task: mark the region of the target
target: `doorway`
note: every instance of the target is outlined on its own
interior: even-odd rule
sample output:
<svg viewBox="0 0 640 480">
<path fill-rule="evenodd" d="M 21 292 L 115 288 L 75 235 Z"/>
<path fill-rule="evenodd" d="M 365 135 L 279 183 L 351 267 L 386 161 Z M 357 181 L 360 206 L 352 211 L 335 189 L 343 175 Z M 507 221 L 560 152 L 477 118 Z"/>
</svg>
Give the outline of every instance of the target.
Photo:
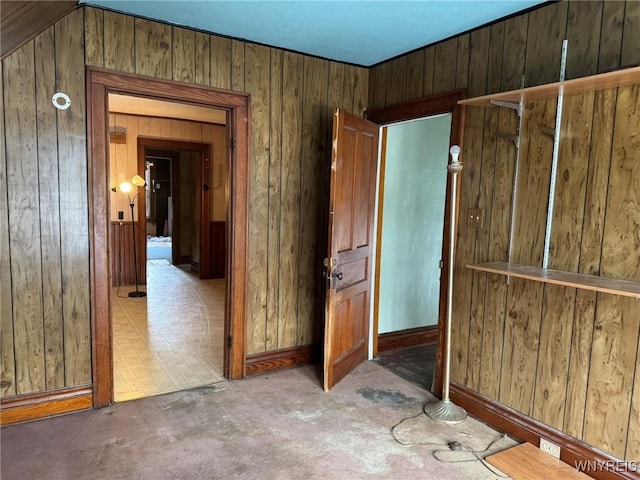
<svg viewBox="0 0 640 480">
<path fill-rule="evenodd" d="M 108 93 L 115 93 L 165 101 L 187 103 L 206 108 L 223 109 L 226 113 L 229 136 L 234 139 L 236 148 L 230 150 L 226 162 L 229 174 L 225 189 L 229 198 L 226 213 L 227 230 L 226 239 L 224 335 L 224 373 L 227 378 L 240 378 L 244 375 L 247 261 L 246 257 L 247 235 L 247 210 L 248 128 L 246 120 L 249 100 L 246 94 L 220 91 L 206 87 L 182 84 L 176 89 L 176 83 L 94 68 L 87 68 L 90 200 L 90 249 L 92 313 L 93 406 L 97 408 L 111 404 L 113 400 L 113 352 L 111 315 L 112 307 L 111 290 L 110 212 L 108 196 L 110 167 L 108 141 Z"/>
<path fill-rule="evenodd" d="M 380 186 L 379 184 L 374 298 L 373 303 L 374 310 L 372 334 L 373 358 L 378 356 L 381 339 L 385 339 L 384 350 L 391 351 L 401 348 L 417 347 L 416 351 L 408 351 L 391 359 L 399 370 L 411 371 L 411 366 L 397 364 L 405 361 L 412 362 L 419 358 L 435 364 L 430 385 L 434 394 L 440 396 L 442 392 L 443 354 L 445 343 L 446 287 L 448 279 L 447 267 L 449 260 L 448 239 L 450 222 L 449 193 L 450 186 L 447 177 L 448 150 L 450 145 L 462 145 L 465 109 L 457 103 L 466 96 L 466 91 L 461 89 L 367 112 L 367 119 L 381 125 Z M 430 150 L 442 150 L 436 155 L 439 159 L 434 166 L 433 176 L 423 180 L 424 185 L 414 185 L 417 191 L 423 193 L 429 181 L 436 180 L 438 202 L 430 205 L 428 216 L 420 204 L 425 200 L 416 197 L 414 206 L 402 204 L 407 200 L 401 191 L 397 199 L 389 198 L 393 206 L 387 205 L 387 209 L 399 209 L 403 214 L 391 212 L 390 218 L 405 219 L 410 210 L 415 216 L 413 224 L 422 216 L 430 217 L 431 230 L 422 232 L 424 239 L 411 243 L 412 236 L 410 232 L 394 232 L 397 238 L 387 235 L 387 246 L 391 245 L 387 252 L 387 263 L 391 271 L 395 269 L 393 257 L 403 265 L 401 255 L 416 248 L 425 241 L 431 243 L 429 255 L 420 261 L 428 265 L 429 273 L 425 278 L 423 287 L 429 290 L 428 300 L 413 302 L 411 288 L 406 285 L 399 295 L 386 301 L 380 295 L 383 279 L 384 264 L 383 251 L 384 247 L 385 173 L 389 139 L 395 145 L 391 149 L 401 150 L 399 154 L 404 155 L 402 142 L 421 143 Z M 394 310 L 400 307 L 393 301 L 408 304 L 423 304 L 418 310 L 407 313 L 403 324 L 397 326 L 400 330 L 392 332 L 394 322 L 381 324 L 381 308 L 387 309 L 387 317 L 395 315 Z M 400 176 L 399 181 L 418 181 L 418 175 L 409 171 L 397 172 Z M 418 318 L 424 315 L 426 309 L 428 320 L 424 325 L 418 325 Z M 403 271 L 401 279 L 415 280 L 415 275 Z M 403 266 L 404 270 L 415 268 L 415 259 Z M 428 140 L 425 136 L 426 130 L 434 130 L 434 138 Z M 424 365 L 419 365 L 416 371 L 420 376 L 424 375 Z M 408 223 L 390 227 L 400 229 L 412 226 Z M 388 277 L 387 285 L 394 280 Z M 431 194 L 436 186 L 431 185 Z M 421 161 L 419 155 L 414 160 Z M 416 170 L 420 165 L 413 165 Z"/>
</svg>

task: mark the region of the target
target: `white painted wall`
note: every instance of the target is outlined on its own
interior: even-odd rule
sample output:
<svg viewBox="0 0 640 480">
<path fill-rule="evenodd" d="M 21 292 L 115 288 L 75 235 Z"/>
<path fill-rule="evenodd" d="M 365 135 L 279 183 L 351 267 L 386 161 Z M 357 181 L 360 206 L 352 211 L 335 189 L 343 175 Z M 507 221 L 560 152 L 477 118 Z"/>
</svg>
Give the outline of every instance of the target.
<svg viewBox="0 0 640 480">
<path fill-rule="evenodd" d="M 378 334 L 437 324 L 440 283 L 439 263 L 441 259 L 444 221 L 448 155 L 451 124 L 451 113 L 388 126 L 387 139 L 383 210 L 378 213 L 383 215 L 380 269 L 379 323 Z"/>
</svg>

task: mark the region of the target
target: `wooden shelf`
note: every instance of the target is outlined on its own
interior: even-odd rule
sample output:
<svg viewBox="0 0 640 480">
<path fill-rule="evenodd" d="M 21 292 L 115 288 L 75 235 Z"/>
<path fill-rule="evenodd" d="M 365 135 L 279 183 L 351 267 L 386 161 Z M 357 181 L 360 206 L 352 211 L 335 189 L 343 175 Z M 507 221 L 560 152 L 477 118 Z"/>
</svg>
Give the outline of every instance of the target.
<svg viewBox="0 0 640 480">
<path fill-rule="evenodd" d="M 558 96 L 561 92 L 565 95 L 577 94 L 587 91 L 599 90 L 640 83 L 640 66 L 570 80 L 499 93 L 481 96 L 457 101 L 462 105 L 489 107 L 494 107 L 491 100 L 513 103 L 538 101 Z"/>
<path fill-rule="evenodd" d="M 640 298 L 640 282 L 613 279 L 597 276 L 546 269 L 539 267 L 502 262 L 491 262 L 479 264 L 467 264 L 467 268 L 479 271 L 540 282 L 566 286 L 582 289 L 637 298 Z"/>
</svg>

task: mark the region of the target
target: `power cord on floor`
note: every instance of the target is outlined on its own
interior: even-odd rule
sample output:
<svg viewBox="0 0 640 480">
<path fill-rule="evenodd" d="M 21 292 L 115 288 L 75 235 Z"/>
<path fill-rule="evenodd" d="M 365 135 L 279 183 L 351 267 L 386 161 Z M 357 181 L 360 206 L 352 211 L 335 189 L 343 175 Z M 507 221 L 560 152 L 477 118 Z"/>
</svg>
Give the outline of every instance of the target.
<svg viewBox="0 0 640 480">
<path fill-rule="evenodd" d="M 391 434 L 395 442 L 403 446 L 412 446 L 417 445 L 424 446 L 447 447 L 442 449 L 433 451 L 433 456 L 435 460 L 444 463 L 461 463 L 478 461 L 493 474 L 501 478 L 512 478 L 500 472 L 487 462 L 482 455 L 487 453 L 497 442 L 507 437 L 506 433 L 494 440 L 483 450 L 475 450 L 464 446 L 460 443 L 456 441 L 451 441 L 447 443 L 421 442 L 404 442 L 398 439 L 395 432 L 396 429 L 405 422 L 419 417 L 425 414 L 423 410 L 416 415 L 402 419 L 402 420 L 391 427 Z M 438 455 L 444 452 L 461 452 L 470 453 L 475 457 L 471 459 L 449 460 L 440 458 Z"/>
</svg>

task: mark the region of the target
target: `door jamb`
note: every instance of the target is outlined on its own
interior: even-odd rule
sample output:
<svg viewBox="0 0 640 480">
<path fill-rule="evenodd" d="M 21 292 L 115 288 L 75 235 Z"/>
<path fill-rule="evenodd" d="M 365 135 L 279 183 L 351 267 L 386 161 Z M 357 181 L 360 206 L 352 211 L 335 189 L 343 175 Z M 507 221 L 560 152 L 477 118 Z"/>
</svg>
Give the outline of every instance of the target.
<svg viewBox="0 0 640 480">
<path fill-rule="evenodd" d="M 243 378 L 245 371 L 246 304 L 248 219 L 248 182 L 249 94 L 234 92 L 87 66 L 86 71 L 87 93 L 87 133 L 90 271 L 93 402 L 93 408 L 105 407 L 113 402 L 113 370 L 111 324 L 111 271 L 110 264 L 109 221 L 108 93 L 115 93 L 187 103 L 226 110 L 228 130 L 235 140 L 235 149 L 229 149 L 228 162 L 227 242 L 226 284 L 227 298 L 225 310 L 225 376 L 232 379 Z"/>
<path fill-rule="evenodd" d="M 466 98 L 467 92 L 465 88 L 422 98 L 365 112 L 365 118 L 382 126 L 409 120 L 422 118 L 445 113 L 452 113 L 450 145 L 458 144 L 462 147 L 463 141 L 465 115 L 466 111 L 465 107 L 458 104 L 459 100 Z M 450 255 L 448 243 L 450 219 L 450 182 L 448 179 L 445 196 L 445 212 L 442 255 L 443 261 L 440 284 L 438 326 L 437 353 L 435 371 L 435 393 L 438 397 L 442 397 L 443 381 L 443 353 L 446 343 L 446 333 L 445 329 L 447 296 L 448 268 Z M 378 337 L 378 323 L 377 312 L 379 289 L 379 265 L 376 259 L 374 310 L 374 333 L 373 337 L 374 357 L 377 353 Z M 376 250 L 377 250 L 381 232 L 377 230 Z M 384 194 L 380 190 L 379 199 Z M 381 226 L 380 219 L 377 226 Z M 378 216 L 382 215 L 379 209 Z"/>
</svg>

